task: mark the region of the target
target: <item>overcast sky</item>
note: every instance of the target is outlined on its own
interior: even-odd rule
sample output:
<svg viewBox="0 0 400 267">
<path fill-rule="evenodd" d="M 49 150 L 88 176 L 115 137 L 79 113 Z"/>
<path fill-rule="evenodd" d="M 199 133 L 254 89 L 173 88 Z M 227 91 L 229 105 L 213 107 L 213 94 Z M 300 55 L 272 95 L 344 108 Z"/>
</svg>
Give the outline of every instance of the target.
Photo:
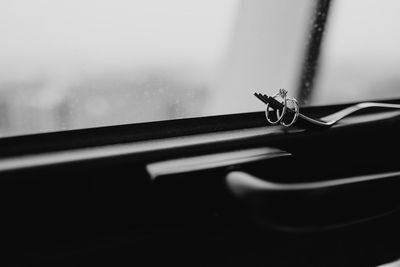
<svg viewBox="0 0 400 267">
<path fill-rule="evenodd" d="M 162 64 L 181 63 L 205 66 L 212 66 L 219 63 L 229 40 L 238 6 L 238 0 L 192 0 L 75 0 L 0 0 L 0 79 L 35 75 L 42 72 L 57 71 L 89 70 L 93 68 L 136 66 L 144 64 Z"/>
</svg>

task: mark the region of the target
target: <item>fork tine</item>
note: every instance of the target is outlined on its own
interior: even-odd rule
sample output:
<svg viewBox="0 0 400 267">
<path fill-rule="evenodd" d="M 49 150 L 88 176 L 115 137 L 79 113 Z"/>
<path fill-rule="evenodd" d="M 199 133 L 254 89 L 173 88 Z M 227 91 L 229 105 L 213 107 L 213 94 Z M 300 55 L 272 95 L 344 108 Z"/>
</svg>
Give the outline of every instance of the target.
<svg viewBox="0 0 400 267">
<path fill-rule="evenodd" d="M 254 93 L 254 94 L 258 99 L 266 104 L 270 103 L 264 99 L 261 94 L 257 93 Z"/>
<path fill-rule="evenodd" d="M 256 97 L 260 97 L 261 95 L 261 94 L 256 92 L 254 94 Z"/>
<path fill-rule="evenodd" d="M 258 93 L 254 93 L 255 96 L 260 100 L 266 104 L 270 104 L 272 108 L 279 109 L 283 108 L 283 104 L 276 100 L 272 98 L 265 94 Z M 291 112 L 292 110 L 288 111 Z"/>
<path fill-rule="evenodd" d="M 264 98 L 265 99 L 270 103 L 271 107 L 276 109 L 280 109 L 284 107 L 284 104 L 273 98 L 269 97 L 265 94 L 264 95 L 263 94 Z M 289 107 L 287 107 L 287 112 L 290 113 L 294 113 L 293 109 Z"/>
<path fill-rule="evenodd" d="M 265 94 L 260 96 L 267 102 L 270 103 L 270 99 L 269 96 L 268 96 Z"/>
<path fill-rule="evenodd" d="M 268 102 L 266 98 L 261 94 L 260 93 L 256 93 L 257 95 L 256 96 L 262 101 L 267 104 Z"/>
<path fill-rule="evenodd" d="M 265 94 L 262 95 L 264 99 L 269 99 L 269 96 Z"/>
<path fill-rule="evenodd" d="M 259 93 L 254 93 L 254 97 L 255 96 L 260 100 L 264 102 L 264 101 L 261 97 Z"/>
</svg>

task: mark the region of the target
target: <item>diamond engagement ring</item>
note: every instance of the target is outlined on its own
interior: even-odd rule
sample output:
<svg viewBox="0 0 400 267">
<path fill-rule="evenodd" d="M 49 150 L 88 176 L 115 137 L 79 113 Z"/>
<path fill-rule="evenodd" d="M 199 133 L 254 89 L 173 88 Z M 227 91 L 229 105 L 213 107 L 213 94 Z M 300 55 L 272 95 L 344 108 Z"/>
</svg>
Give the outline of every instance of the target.
<svg viewBox="0 0 400 267">
<path fill-rule="evenodd" d="M 279 96 L 283 99 L 282 104 L 284 105 L 283 110 L 281 115 L 280 112 L 277 108 L 276 110 L 277 120 L 274 121 L 269 118 L 270 106 L 268 102 L 267 105 L 265 112 L 265 115 L 267 120 L 270 124 L 274 125 L 278 123 L 282 120 L 284 115 L 285 115 L 287 107 L 287 91 L 284 89 L 280 89 L 279 92 L 272 96 L 272 98 L 275 98 Z"/>
<path fill-rule="evenodd" d="M 315 118 L 309 117 L 299 112 L 299 106 L 296 99 L 286 96 L 287 92 L 283 89 L 273 96 L 268 96 L 264 94 L 254 93 L 254 96 L 267 105 L 267 109 L 265 113 L 267 117 L 268 122 L 275 124 L 279 123 L 282 125 L 287 127 L 292 125 L 296 122 L 298 118 L 302 120 L 302 127 L 309 128 L 324 128 L 326 129 L 331 127 L 344 118 L 352 114 L 361 110 L 375 108 L 400 110 L 400 104 L 369 102 L 363 102 L 351 105 L 329 115 L 319 118 Z M 278 120 L 272 122 L 269 117 L 269 108 L 277 110 L 277 113 Z M 285 123 L 289 116 L 293 116 L 293 117 L 290 123 Z M 276 98 L 277 96 L 281 96 L 284 102 L 279 102 Z M 288 102 L 294 105 L 293 109 L 287 106 Z M 283 110 L 281 115 L 278 110 Z"/>
<path fill-rule="evenodd" d="M 292 125 L 297 121 L 299 114 L 299 107 L 298 103 L 296 99 L 291 97 L 287 97 L 287 93 L 289 93 L 284 89 L 279 89 L 278 93 L 277 93 L 271 97 L 273 98 L 277 98 L 279 96 L 282 100 L 281 105 L 282 103 L 283 107 L 282 114 L 280 114 L 280 110 L 276 108 L 276 115 L 277 119 L 275 121 L 270 119 L 269 112 L 270 114 L 270 106 L 268 102 L 267 105 L 265 112 L 265 115 L 268 122 L 273 125 L 280 123 L 282 125 L 286 127 L 288 127 Z M 284 117 L 288 108 L 288 102 L 294 105 L 294 115 L 291 121 L 288 123 L 285 122 Z"/>
</svg>

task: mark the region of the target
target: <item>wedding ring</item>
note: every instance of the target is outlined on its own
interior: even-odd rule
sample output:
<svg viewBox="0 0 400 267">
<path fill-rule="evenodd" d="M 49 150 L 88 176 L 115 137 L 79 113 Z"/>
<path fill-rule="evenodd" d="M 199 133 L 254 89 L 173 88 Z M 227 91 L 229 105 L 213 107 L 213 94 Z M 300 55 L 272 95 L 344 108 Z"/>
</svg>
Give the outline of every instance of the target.
<svg viewBox="0 0 400 267">
<path fill-rule="evenodd" d="M 283 100 L 282 104 L 284 105 L 283 110 L 281 115 L 279 109 L 276 110 L 276 112 L 277 120 L 273 121 L 269 118 L 269 103 L 267 103 L 265 114 L 267 120 L 270 124 L 274 125 L 282 121 L 287 109 L 287 91 L 283 89 L 280 89 L 279 92 L 272 96 L 272 98 L 277 98 L 275 97 L 280 96 Z"/>
<path fill-rule="evenodd" d="M 280 124 L 286 127 L 288 127 L 292 125 L 297 121 L 299 114 L 299 107 L 298 103 L 296 99 L 288 96 L 287 101 L 291 101 L 294 105 L 294 111 L 295 113 L 293 118 L 290 123 L 286 124 L 283 119 L 280 122 Z"/>
<path fill-rule="evenodd" d="M 299 116 L 299 105 L 296 99 L 291 97 L 287 97 L 287 91 L 283 89 L 280 89 L 279 92 L 272 96 L 272 98 L 275 98 L 279 96 L 284 100 L 282 101 L 283 107 L 282 114 L 280 114 L 280 110 L 276 108 L 276 113 L 277 119 L 274 121 L 269 118 L 270 107 L 268 102 L 267 105 L 265 112 L 265 115 L 268 122 L 273 125 L 280 123 L 282 125 L 286 127 L 288 127 L 294 124 L 297 120 Z M 294 105 L 294 115 L 290 123 L 285 123 L 284 118 L 288 108 L 287 103 L 288 105 L 288 101 Z"/>
</svg>

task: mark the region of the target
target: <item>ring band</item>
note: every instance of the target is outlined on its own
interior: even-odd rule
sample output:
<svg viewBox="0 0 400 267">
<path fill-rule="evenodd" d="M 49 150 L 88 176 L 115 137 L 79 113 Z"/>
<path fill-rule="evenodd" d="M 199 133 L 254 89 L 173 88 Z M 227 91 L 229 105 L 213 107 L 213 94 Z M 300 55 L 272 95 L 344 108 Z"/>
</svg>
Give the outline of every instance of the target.
<svg viewBox="0 0 400 267">
<path fill-rule="evenodd" d="M 277 120 L 276 121 L 272 121 L 269 117 L 269 103 L 267 103 L 267 106 L 265 111 L 265 115 L 267 120 L 270 124 L 274 125 L 280 122 L 283 118 L 286 112 L 287 108 L 286 98 L 287 96 L 287 91 L 284 89 L 279 89 L 278 93 L 277 93 L 271 97 L 273 98 L 277 98 L 275 97 L 280 96 L 283 100 L 282 104 L 284 105 L 283 110 L 281 115 L 278 108 L 276 111 Z"/>
<path fill-rule="evenodd" d="M 270 120 L 269 115 L 269 103 L 268 103 L 265 111 L 265 115 L 267 120 L 270 124 L 274 125 L 280 122 L 283 118 L 286 112 L 287 107 L 286 103 L 286 99 L 285 98 L 285 103 L 284 105 L 282 114 L 280 115 L 279 109 L 276 110 L 277 120 L 275 121 Z"/>
<path fill-rule="evenodd" d="M 299 106 L 297 100 L 294 98 L 290 97 L 286 99 L 288 100 L 286 101 L 290 101 L 295 104 L 294 105 L 295 113 L 293 118 L 290 123 L 286 124 L 283 119 L 280 122 L 280 124 L 286 127 L 288 127 L 292 125 L 297 121 L 299 114 Z"/>
<path fill-rule="evenodd" d="M 283 109 L 282 114 L 280 114 L 280 110 L 276 108 L 276 112 L 277 120 L 273 121 L 269 118 L 269 113 L 270 111 L 269 109 L 270 107 L 268 102 L 267 105 L 265 112 L 265 115 L 267 120 L 270 124 L 274 125 L 278 123 L 286 127 L 288 127 L 294 124 L 297 120 L 299 116 L 299 107 L 298 103 L 296 99 L 291 97 L 287 97 L 287 91 L 283 89 L 280 89 L 279 92 L 272 96 L 272 98 L 277 98 L 275 97 L 280 96 L 283 100 L 282 105 L 283 103 Z M 290 122 L 291 123 L 285 123 L 283 119 L 286 113 L 287 109 L 288 109 L 287 104 L 288 101 L 294 104 L 294 116 Z"/>
</svg>

